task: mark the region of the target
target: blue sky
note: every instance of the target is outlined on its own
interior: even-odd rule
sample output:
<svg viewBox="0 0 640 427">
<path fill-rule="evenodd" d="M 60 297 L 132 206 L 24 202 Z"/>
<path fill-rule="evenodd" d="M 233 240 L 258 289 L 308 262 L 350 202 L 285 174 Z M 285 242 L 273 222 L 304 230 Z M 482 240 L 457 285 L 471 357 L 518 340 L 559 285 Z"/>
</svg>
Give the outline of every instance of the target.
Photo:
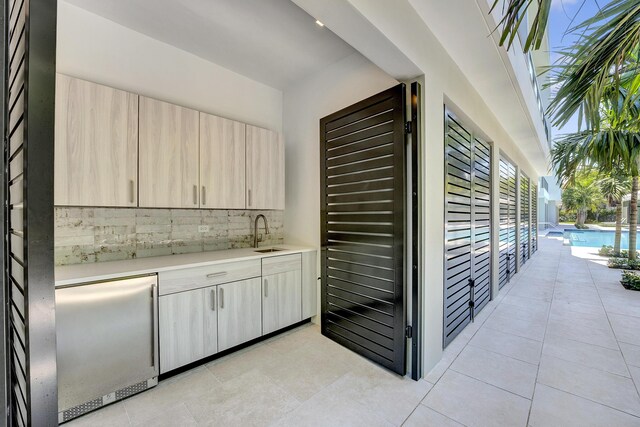
<svg viewBox="0 0 640 427">
<path fill-rule="evenodd" d="M 576 39 L 576 35 L 566 34 L 568 29 L 597 14 L 598 10 L 611 0 L 554 0 L 552 6 L 548 27 L 549 42 L 551 50 L 551 59 L 554 63 L 558 58 L 557 50 L 571 45 Z M 565 133 L 570 133 L 577 130 L 577 118 L 566 124 L 563 128 L 559 129 L 554 127 L 554 136 L 556 137 Z"/>
</svg>

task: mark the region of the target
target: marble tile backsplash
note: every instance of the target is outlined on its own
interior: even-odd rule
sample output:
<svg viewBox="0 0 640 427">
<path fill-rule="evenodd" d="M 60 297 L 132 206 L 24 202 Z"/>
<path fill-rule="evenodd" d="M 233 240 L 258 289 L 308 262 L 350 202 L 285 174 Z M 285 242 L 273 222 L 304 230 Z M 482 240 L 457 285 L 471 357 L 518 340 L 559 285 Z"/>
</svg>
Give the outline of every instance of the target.
<svg viewBox="0 0 640 427">
<path fill-rule="evenodd" d="M 62 265 L 108 261 L 197 252 L 249 247 L 253 244 L 253 226 L 256 214 L 262 213 L 268 218 L 270 234 L 265 236 L 262 221 L 258 231 L 264 236 L 260 246 L 283 244 L 283 224 L 284 212 L 279 210 L 267 211 L 123 208 L 91 208 L 57 207 L 55 211 L 55 265 Z M 209 226 L 209 231 L 201 233 L 198 229 L 200 225 Z"/>
</svg>

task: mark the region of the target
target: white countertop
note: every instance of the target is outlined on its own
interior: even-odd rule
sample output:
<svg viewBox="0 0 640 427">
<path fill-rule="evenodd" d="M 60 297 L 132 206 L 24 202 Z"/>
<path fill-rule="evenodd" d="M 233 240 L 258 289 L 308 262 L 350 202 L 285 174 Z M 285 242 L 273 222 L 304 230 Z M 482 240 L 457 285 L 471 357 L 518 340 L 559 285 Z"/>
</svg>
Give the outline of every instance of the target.
<svg viewBox="0 0 640 427">
<path fill-rule="evenodd" d="M 281 251 L 266 253 L 254 252 L 257 250 L 266 249 L 270 247 L 234 249 L 215 251 L 142 258 L 127 260 L 61 266 L 55 268 L 55 286 L 59 286 L 89 282 L 100 281 L 180 269 L 210 265 L 227 262 L 262 258 L 316 250 L 315 248 L 289 245 L 276 245 Z"/>
</svg>

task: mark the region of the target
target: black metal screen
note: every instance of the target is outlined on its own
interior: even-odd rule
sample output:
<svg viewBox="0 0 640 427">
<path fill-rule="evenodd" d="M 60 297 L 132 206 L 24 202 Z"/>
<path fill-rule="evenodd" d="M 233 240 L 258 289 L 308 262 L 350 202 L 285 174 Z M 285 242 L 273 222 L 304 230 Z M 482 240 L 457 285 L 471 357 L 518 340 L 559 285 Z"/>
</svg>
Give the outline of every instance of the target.
<svg viewBox="0 0 640 427">
<path fill-rule="evenodd" d="M 521 172 L 520 179 L 520 255 L 520 262 L 522 266 L 530 257 L 530 181 L 528 177 Z"/>
<path fill-rule="evenodd" d="M 499 162 L 499 194 L 500 198 L 499 209 L 500 220 L 499 248 L 499 287 L 502 288 L 510 279 L 515 274 L 516 262 L 516 170 L 514 165 L 501 155 Z"/>
<path fill-rule="evenodd" d="M 538 185 L 534 184 L 531 189 L 531 254 L 535 253 L 538 248 L 538 195 Z"/>
<path fill-rule="evenodd" d="M 4 4 L 3 34 L 6 40 L 3 65 L 4 83 L 3 193 L 4 207 L 4 276 L 6 353 L 8 405 L 7 424 L 20 426 L 55 425 L 57 418 L 57 402 L 53 254 L 53 165 L 56 19 L 57 5 L 55 0 L 6 0 Z"/>
<path fill-rule="evenodd" d="M 445 273 L 444 296 L 444 346 L 448 345 L 489 301 L 491 295 L 491 148 L 489 144 L 476 137 L 451 114 L 446 112 L 445 160 L 446 185 L 445 232 Z"/>
<path fill-rule="evenodd" d="M 404 258 L 405 190 L 405 85 L 401 84 L 324 118 L 320 122 L 321 160 L 322 318 L 322 333 L 337 342 L 401 374 L 406 372 L 405 335 L 406 317 L 403 268 Z"/>
</svg>

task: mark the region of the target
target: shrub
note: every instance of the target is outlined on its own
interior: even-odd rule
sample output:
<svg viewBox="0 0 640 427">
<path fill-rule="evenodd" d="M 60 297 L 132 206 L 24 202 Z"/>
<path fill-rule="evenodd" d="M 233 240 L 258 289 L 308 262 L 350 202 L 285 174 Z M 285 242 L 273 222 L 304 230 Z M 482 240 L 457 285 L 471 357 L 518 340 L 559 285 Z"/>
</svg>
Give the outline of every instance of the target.
<svg viewBox="0 0 640 427">
<path fill-rule="evenodd" d="M 631 259 L 627 260 L 627 264 L 630 270 L 640 270 L 640 260 L 629 260 Z"/>
<path fill-rule="evenodd" d="M 622 274 L 621 284 L 627 289 L 633 290 L 640 291 L 640 277 L 638 274 L 631 271 L 623 271 Z"/>
<path fill-rule="evenodd" d="M 575 229 L 588 229 L 588 227 L 589 226 L 585 225 L 578 224 L 577 223 L 573 225 L 577 228 Z"/>
<path fill-rule="evenodd" d="M 625 258 L 615 257 L 610 257 L 607 264 L 609 268 L 628 268 L 628 262 L 629 260 Z"/>
<path fill-rule="evenodd" d="M 599 249 L 598 254 L 601 256 L 609 257 L 613 255 L 613 247 L 608 245 L 603 245 L 601 249 Z"/>
</svg>

